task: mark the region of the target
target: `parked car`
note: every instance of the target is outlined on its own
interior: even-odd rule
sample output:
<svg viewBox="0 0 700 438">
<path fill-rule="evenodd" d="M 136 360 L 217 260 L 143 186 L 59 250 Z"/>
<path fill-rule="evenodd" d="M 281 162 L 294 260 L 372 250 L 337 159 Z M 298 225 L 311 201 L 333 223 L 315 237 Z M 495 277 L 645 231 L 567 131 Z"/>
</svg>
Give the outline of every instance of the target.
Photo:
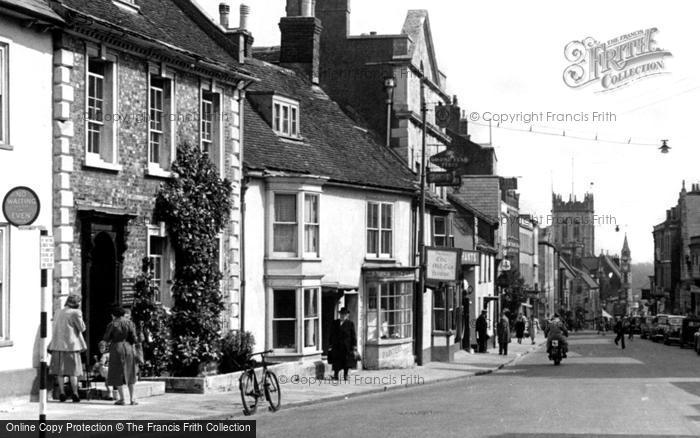
<svg viewBox="0 0 700 438">
<path fill-rule="evenodd" d="M 652 316 L 648 316 L 640 318 L 640 337 L 643 339 L 648 339 L 651 335 L 651 331 L 654 326 L 656 322 L 656 318 Z"/>
<path fill-rule="evenodd" d="M 683 322 L 686 318 L 685 316 L 675 315 L 669 315 L 666 324 L 664 327 L 663 337 L 663 341 L 665 345 L 669 345 L 673 342 L 681 342 L 681 333 Z"/>
<path fill-rule="evenodd" d="M 652 341 L 657 342 L 663 339 L 664 333 L 664 329 L 667 324 L 668 319 L 669 315 L 665 314 L 660 314 L 655 317 L 656 321 L 653 326 L 650 332 Z"/>
<path fill-rule="evenodd" d="M 688 346 L 695 347 L 695 335 L 700 329 L 700 318 L 696 317 L 688 317 L 684 319 L 682 324 L 680 341 L 679 343 L 681 348 Z"/>
</svg>

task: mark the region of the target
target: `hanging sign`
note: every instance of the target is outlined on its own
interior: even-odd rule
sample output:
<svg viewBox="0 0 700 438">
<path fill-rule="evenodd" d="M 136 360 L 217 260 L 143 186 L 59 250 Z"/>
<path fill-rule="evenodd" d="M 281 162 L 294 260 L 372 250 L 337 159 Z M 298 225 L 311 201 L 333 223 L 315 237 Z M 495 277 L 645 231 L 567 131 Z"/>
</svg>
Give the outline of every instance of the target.
<svg viewBox="0 0 700 438">
<path fill-rule="evenodd" d="M 426 259 L 425 263 L 426 269 L 426 279 L 430 281 L 455 281 L 459 279 L 459 271 L 461 267 L 460 261 L 460 250 L 449 248 L 426 248 Z"/>
</svg>

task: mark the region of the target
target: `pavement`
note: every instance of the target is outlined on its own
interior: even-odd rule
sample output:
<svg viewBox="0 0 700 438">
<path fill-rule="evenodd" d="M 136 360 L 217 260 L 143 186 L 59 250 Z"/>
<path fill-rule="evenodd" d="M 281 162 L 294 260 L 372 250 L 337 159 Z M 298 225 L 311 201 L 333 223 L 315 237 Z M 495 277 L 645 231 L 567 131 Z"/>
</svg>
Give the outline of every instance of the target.
<svg viewBox="0 0 700 438">
<path fill-rule="evenodd" d="M 378 370 L 352 370 L 347 382 L 335 382 L 329 377 L 322 379 L 307 378 L 294 375 L 277 375 L 281 385 L 282 403 L 281 411 L 302 406 L 348 399 L 366 395 L 426 386 L 489 374 L 517 361 L 521 357 L 535 350 L 546 341 L 540 333 L 534 346 L 528 337 L 520 345 L 515 338 L 510 343 L 508 356 L 498 355 L 498 348 L 491 348 L 484 355 L 457 351 L 453 363 L 433 362 L 406 369 Z M 48 401 L 47 420 L 67 420 L 71 419 L 92 420 L 179 420 L 244 418 L 239 391 L 227 393 L 209 394 L 177 394 L 173 393 L 141 399 L 137 406 L 114 406 L 113 402 L 100 400 L 83 400 L 79 403 Z M 0 420 L 32 420 L 38 418 L 38 403 L 25 401 L 0 402 Z M 247 418 L 254 419 L 266 413 L 266 400 L 259 400 L 259 413 Z"/>
</svg>

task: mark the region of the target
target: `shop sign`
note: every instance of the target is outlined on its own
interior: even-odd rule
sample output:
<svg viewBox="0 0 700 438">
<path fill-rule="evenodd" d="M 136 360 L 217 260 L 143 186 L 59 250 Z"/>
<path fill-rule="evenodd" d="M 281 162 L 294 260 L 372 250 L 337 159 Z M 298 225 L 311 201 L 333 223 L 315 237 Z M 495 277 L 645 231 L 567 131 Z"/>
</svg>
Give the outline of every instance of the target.
<svg viewBox="0 0 700 438">
<path fill-rule="evenodd" d="M 430 184 L 434 184 L 437 186 L 461 186 L 461 177 L 452 171 L 448 172 L 430 172 L 430 170 L 427 174 L 427 182 Z"/>
<path fill-rule="evenodd" d="M 501 263 L 501 267 L 500 267 L 502 271 L 508 271 L 511 269 L 511 265 L 509 260 L 503 260 Z"/>
<path fill-rule="evenodd" d="M 3 213 L 7 221 L 11 224 L 17 226 L 28 226 L 35 222 L 40 212 L 40 202 L 36 192 L 27 187 L 18 186 L 12 189 L 7 193 L 3 200 L 2 207 Z"/>
<path fill-rule="evenodd" d="M 461 265 L 479 265 L 479 252 L 477 251 L 466 250 L 462 250 L 461 257 Z"/>
<path fill-rule="evenodd" d="M 426 248 L 426 254 L 425 258 L 426 266 L 426 279 L 429 281 L 455 281 L 459 279 L 460 262 L 460 249 L 436 248 Z"/>
</svg>

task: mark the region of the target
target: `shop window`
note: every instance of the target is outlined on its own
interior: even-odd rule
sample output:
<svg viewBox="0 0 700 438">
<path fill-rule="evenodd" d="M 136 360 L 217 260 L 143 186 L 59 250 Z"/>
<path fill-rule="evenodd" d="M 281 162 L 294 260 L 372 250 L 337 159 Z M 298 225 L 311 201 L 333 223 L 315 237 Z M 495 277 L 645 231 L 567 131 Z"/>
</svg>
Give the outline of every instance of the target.
<svg viewBox="0 0 700 438">
<path fill-rule="evenodd" d="M 297 318 L 296 317 L 296 289 L 290 289 L 288 290 L 273 290 L 273 311 L 272 328 L 273 348 L 276 349 L 291 351 L 296 351 L 297 346 L 296 333 Z"/>
<path fill-rule="evenodd" d="M 211 161 L 220 172 L 221 168 L 221 139 L 221 94 L 209 91 L 202 90 L 201 99 L 201 128 L 200 135 L 202 152 L 208 155 Z"/>
<path fill-rule="evenodd" d="M 320 317 L 319 306 L 320 300 L 319 293 L 319 289 L 315 288 L 304 289 L 304 324 L 303 328 L 304 336 L 304 347 L 307 348 L 319 349 L 320 326 Z"/>
<path fill-rule="evenodd" d="M 4 341 L 9 339 L 9 297 L 8 278 L 9 274 L 8 269 L 8 248 L 9 244 L 8 239 L 7 227 L 0 227 L 0 341 Z"/>
<path fill-rule="evenodd" d="M 8 44 L 0 43 L 0 145 L 9 144 L 9 103 L 8 99 L 9 81 Z"/>
<path fill-rule="evenodd" d="M 156 228 L 149 228 L 148 234 L 148 256 L 151 262 L 151 273 L 153 277 L 152 281 L 157 288 L 155 300 L 167 308 L 171 308 L 174 305 L 171 291 L 172 279 L 174 272 L 174 262 L 175 258 L 173 249 L 164 233 L 160 230 Z"/>
<path fill-rule="evenodd" d="M 88 56 L 87 69 L 86 123 L 87 146 L 86 163 L 91 166 L 110 165 L 116 164 L 117 157 L 115 140 L 116 98 L 116 63 L 98 57 Z"/>
<path fill-rule="evenodd" d="M 454 309 L 454 302 L 455 296 L 453 287 L 440 287 L 434 291 L 433 316 L 433 330 L 438 331 L 444 331 L 455 330 Z"/>
<path fill-rule="evenodd" d="M 305 194 L 304 197 L 304 241 L 305 239 L 304 249 L 305 253 L 309 253 L 318 256 L 319 252 L 319 195 Z"/>
<path fill-rule="evenodd" d="M 273 251 L 277 253 L 287 253 L 291 255 L 296 255 L 297 251 L 297 204 L 297 194 L 285 194 L 275 193 L 274 198 L 274 212 L 273 235 Z"/>
<path fill-rule="evenodd" d="M 149 110 L 149 168 L 154 167 L 166 171 L 170 170 L 170 165 L 174 158 L 173 125 L 171 121 L 173 100 L 173 80 L 155 75 L 150 75 Z"/>
<path fill-rule="evenodd" d="M 381 257 L 391 257 L 393 249 L 393 205 L 388 203 L 368 202 L 367 207 L 367 254 L 372 256 Z"/>
<path fill-rule="evenodd" d="M 413 282 L 389 282 L 391 283 L 368 284 L 367 336 L 367 340 L 409 339 L 412 335 Z"/>
</svg>

